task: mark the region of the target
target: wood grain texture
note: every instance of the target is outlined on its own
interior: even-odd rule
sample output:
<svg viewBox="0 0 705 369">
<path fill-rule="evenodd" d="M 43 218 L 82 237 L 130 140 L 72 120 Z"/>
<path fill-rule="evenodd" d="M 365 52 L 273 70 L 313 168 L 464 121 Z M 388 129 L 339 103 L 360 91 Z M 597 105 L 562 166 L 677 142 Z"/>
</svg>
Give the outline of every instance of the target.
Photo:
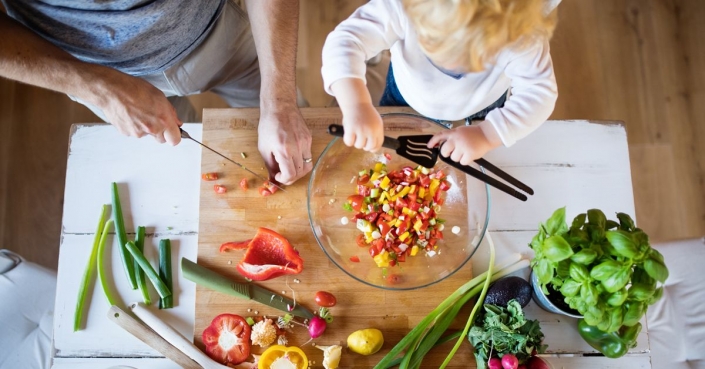
<svg viewBox="0 0 705 369">
<path fill-rule="evenodd" d="M 329 291 L 338 298 L 339 304 L 331 310 L 335 318 L 324 336 L 315 342 L 322 345 L 341 344 L 354 330 L 375 327 L 384 332 L 386 342 L 382 352 L 386 352 L 450 293 L 472 276 L 470 263 L 448 278 L 432 287 L 411 291 L 385 291 L 355 281 L 338 269 L 319 248 L 308 222 L 306 192 L 309 176 L 286 188 L 286 193 L 279 192 L 269 197 L 261 197 L 256 190 L 261 184 L 238 168 L 204 149 L 201 164 L 202 172 L 217 171 L 222 177 L 218 182 L 228 187 L 228 192 L 222 195 L 214 194 L 212 182 L 201 182 L 198 263 L 222 274 L 238 280 L 244 280 L 234 268 L 243 255 L 243 251 L 220 254 L 217 250 L 222 242 L 245 240 L 253 237 L 258 227 L 267 227 L 284 235 L 297 249 L 305 261 L 304 271 L 300 275 L 276 278 L 259 284 L 273 291 L 291 296 L 295 291 L 298 301 L 315 310 L 314 295 L 319 289 Z M 203 136 L 204 143 L 251 168 L 266 175 L 261 159 L 256 153 L 258 109 L 209 110 L 204 111 Z M 201 334 L 214 317 L 224 312 L 248 316 L 264 315 L 281 316 L 283 312 L 252 302 L 224 295 L 197 285 L 196 298 L 195 342 L 202 347 Z M 317 158 L 331 139 L 325 129 L 329 124 L 341 122 L 340 109 L 303 109 L 302 113 L 313 133 L 312 157 Z M 347 353 L 343 356 L 342 367 L 369 368 L 382 357 L 381 353 L 367 357 Z M 299 326 L 288 336 L 290 344 L 301 345 L 307 341 L 308 333 Z M 437 367 L 443 359 L 448 348 L 431 354 L 426 367 Z M 319 362 L 322 357 L 321 351 L 306 344 L 304 349 L 309 357 Z M 244 176 L 250 179 L 250 189 L 244 192 L 236 186 Z M 459 353 L 459 357 L 470 357 L 470 348 L 465 344 Z M 381 111 L 410 111 L 405 108 L 386 108 Z M 453 367 L 467 367 L 457 359 Z M 253 354 L 264 350 L 253 346 Z M 246 152 L 247 158 L 241 158 L 239 152 Z M 452 327 L 459 328 L 463 322 L 459 321 Z M 372 261 L 361 256 L 362 262 Z M 293 283 L 295 277 L 301 283 Z"/>
</svg>

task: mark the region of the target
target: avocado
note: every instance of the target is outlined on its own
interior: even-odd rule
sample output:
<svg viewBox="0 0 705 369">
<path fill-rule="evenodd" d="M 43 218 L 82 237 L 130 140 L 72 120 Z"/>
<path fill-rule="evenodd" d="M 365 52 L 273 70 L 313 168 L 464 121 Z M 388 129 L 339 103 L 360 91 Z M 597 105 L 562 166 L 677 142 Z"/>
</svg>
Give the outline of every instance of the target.
<svg viewBox="0 0 705 369">
<path fill-rule="evenodd" d="M 525 307 L 530 301 L 532 292 L 531 285 L 525 279 L 515 276 L 508 276 L 500 279 L 493 283 L 489 288 L 486 295 L 484 303 L 506 307 L 509 301 L 513 299 L 517 300 L 522 307 Z"/>
</svg>

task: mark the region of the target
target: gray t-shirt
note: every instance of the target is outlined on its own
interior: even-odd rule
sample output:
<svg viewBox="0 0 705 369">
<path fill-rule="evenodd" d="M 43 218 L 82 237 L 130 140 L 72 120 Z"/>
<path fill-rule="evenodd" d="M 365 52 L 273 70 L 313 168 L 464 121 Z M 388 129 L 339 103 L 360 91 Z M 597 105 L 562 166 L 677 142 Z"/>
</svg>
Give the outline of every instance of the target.
<svg viewBox="0 0 705 369">
<path fill-rule="evenodd" d="M 9 16 L 13 17 L 44 38 L 83 61 L 107 66 L 135 76 L 161 72 L 187 55 L 205 39 L 221 12 L 226 0 L 2 0 Z"/>
</svg>

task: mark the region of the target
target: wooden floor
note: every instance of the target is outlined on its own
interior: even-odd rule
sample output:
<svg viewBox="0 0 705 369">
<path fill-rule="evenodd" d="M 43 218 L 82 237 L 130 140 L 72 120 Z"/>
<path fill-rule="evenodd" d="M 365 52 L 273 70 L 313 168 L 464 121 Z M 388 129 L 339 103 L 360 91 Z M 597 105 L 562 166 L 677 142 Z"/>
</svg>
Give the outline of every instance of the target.
<svg viewBox="0 0 705 369">
<path fill-rule="evenodd" d="M 552 43 L 552 52 L 559 88 L 559 99 L 551 119 L 599 119 L 624 121 L 627 126 L 638 224 L 656 241 L 705 236 L 705 65 L 705 0 L 564 0 L 559 9 L 560 22 Z M 16 250 L 29 259 L 51 268 L 56 268 L 59 245 L 68 135 L 70 123 L 98 121 L 89 111 L 62 95 L 0 79 L 0 247 Z M 323 91 L 320 73 L 320 51 L 327 33 L 364 1 L 302 0 L 302 5 L 297 74 L 300 88 L 312 106 L 326 106 L 331 100 Z M 226 106 L 216 96 L 206 94 L 192 98 L 197 108 Z M 599 143 L 595 143 L 594 150 L 601 150 Z"/>
</svg>

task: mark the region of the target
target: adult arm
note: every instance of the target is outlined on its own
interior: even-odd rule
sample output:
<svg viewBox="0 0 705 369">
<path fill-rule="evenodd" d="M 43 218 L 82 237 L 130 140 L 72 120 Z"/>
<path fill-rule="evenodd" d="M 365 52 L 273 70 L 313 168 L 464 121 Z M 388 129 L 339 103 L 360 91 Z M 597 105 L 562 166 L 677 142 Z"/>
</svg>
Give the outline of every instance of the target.
<svg viewBox="0 0 705 369">
<path fill-rule="evenodd" d="M 298 28 L 299 2 L 292 0 L 277 0 L 261 1 L 246 1 L 246 3 L 258 56 L 262 81 L 260 95 L 261 114 L 258 130 L 259 135 L 258 144 L 259 150 L 267 166 L 270 176 L 282 183 L 289 185 L 312 170 L 312 163 L 303 160 L 311 158 L 311 134 L 296 104 L 296 55 Z"/>
<path fill-rule="evenodd" d="M 122 73 L 108 67 L 82 62 L 39 36 L 15 20 L 0 11 L 0 33 L 6 37 L 0 37 L 0 76 L 71 95 L 98 107 L 103 111 L 109 123 L 113 124 L 121 133 L 131 136 L 140 137 L 149 134 L 159 141 L 174 145 L 180 142 L 179 122 L 175 111 L 162 92 L 143 80 Z"/>
</svg>

